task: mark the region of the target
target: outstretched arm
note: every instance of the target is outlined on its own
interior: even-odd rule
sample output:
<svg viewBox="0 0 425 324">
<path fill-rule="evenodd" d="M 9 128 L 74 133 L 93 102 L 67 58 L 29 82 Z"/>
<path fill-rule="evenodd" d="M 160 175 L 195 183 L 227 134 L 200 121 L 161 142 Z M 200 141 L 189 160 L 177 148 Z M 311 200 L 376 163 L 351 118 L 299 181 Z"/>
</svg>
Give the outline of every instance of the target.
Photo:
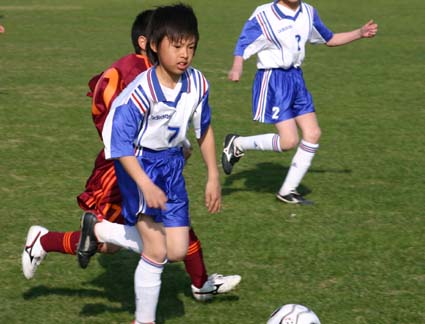
<svg viewBox="0 0 425 324">
<path fill-rule="evenodd" d="M 368 22 L 360 28 L 349 32 L 338 33 L 334 34 L 332 38 L 325 45 L 332 47 L 337 46 L 344 45 L 356 40 L 363 38 L 371 38 L 375 36 L 378 30 L 378 25 L 372 20 Z"/>
</svg>

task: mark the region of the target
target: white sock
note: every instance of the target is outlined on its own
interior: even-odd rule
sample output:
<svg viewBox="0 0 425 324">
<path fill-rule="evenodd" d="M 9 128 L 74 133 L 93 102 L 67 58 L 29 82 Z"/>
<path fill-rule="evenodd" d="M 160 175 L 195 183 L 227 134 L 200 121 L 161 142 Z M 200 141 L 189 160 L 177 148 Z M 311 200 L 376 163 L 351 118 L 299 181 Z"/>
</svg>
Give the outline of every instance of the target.
<svg viewBox="0 0 425 324">
<path fill-rule="evenodd" d="M 281 152 L 280 142 L 280 138 L 278 134 L 263 134 L 259 135 L 243 137 L 242 136 L 235 139 L 234 143 L 238 149 L 242 150 L 240 151 L 253 150 L 270 151 Z"/>
<path fill-rule="evenodd" d="M 286 195 L 297 188 L 310 166 L 313 158 L 320 144 L 314 144 L 301 140 L 296 153 L 293 158 L 290 168 L 284 182 L 281 187 L 279 191 L 279 195 Z"/>
<path fill-rule="evenodd" d="M 128 226 L 110 222 L 106 220 L 103 220 L 95 225 L 95 234 L 99 242 L 111 243 L 121 247 L 135 252 L 141 255 L 143 246 L 140 236 L 135 226 Z"/>
<path fill-rule="evenodd" d="M 142 254 L 141 258 L 136 269 L 134 277 L 134 283 L 136 307 L 135 317 L 137 322 L 146 323 L 154 322 L 156 317 L 156 312 L 161 286 L 161 275 L 166 261 L 163 263 L 157 263 L 149 259 Z"/>
</svg>

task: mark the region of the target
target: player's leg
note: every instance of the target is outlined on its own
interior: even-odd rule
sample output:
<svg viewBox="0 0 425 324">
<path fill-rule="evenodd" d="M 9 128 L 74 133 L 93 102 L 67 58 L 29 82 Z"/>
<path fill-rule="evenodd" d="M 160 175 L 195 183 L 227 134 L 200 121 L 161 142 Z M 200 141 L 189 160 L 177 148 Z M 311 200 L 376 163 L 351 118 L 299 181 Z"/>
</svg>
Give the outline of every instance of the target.
<svg viewBox="0 0 425 324">
<path fill-rule="evenodd" d="M 213 295 L 226 293 L 234 289 L 241 281 L 241 276 L 237 275 L 229 275 L 225 276 L 217 273 L 208 276 L 206 266 L 204 262 L 201 243 L 194 231 L 191 227 L 189 233 L 189 243 L 188 252 L 184 260 L 185 268 L 191 279 L 191 287 L 194 298 L 199 301 L 206 301 L 211 299 Z"/>
<path fill-rule="evenodd" d="M 194 298 L 200 301 L 205 301 L 211 299 L 214 294 L 221 294 L 226 293 L 232 290 L 238 285 L 241 280 L 240 275 L 228 275 L 226 276 L 215 273 L 209 277 L 203 257 L 202 244 L 191 227 L 189 232 L 189 246 L 187 254 L 184 260 L 185 268 L 191 280 L 191 287 Z M 143 246 L 138 232 L 135 226 L 131 226 L 113 223 L 106 220 L 102 220 L 93 226 L 93 230 L 97 239 L 96 241 L 105 245 L 107 250 L 116 247 L 123 248 L 141 254 Z M 88 237 L 94 237 L 89 235 Z"/>
<path fill-rule="evenodd" d="M 319 141 L 321 133 L 315 113 L 311 112 L 297 117 L 295 119 L 302 132 L 303 138 L 299 144 L 297 151 L 292 160 L 290 168 L 284 181 L 276 196 L 278 199 L 287 203 L 298 204 L 311 204 L 312 202 L 304 199 L 296 190 L 309 168 L 319 146 Z"/>
<path fill-rule="evenodd" d="M 135 316 L 136 318 L 136 323 L 146 323 L 155 322 L 157 305 L 161 286 L 161 276 L 165 263 L 167 262 L 166 257 L 167 253 L 166 248 L 166 242 L 164 229 L 161 223 L 156 223 L 150 216 L 142 215 L 136 225 L 143 242 L 144 250 L 135 272 L 134 281 L 136 308 Z"/>
<path fill-rule="evenodd" d="M 252 98 L 252 112 L 253 120 L 263 123 L 272 124 L 280 123 L 288 124 L 285 134 L 281 132 L 278 134 L 263 134 L 243 137 L 236 134 L 229 134 L 225 137 L 222 158 L 222 166 L 225 173 L 230 174 L 234 165 L 243 156 L 245 151 L 253 150 L 282 152 L 295 146 L 298 141 L 298 136 L 295 122 L 290 120 L 294 117 L 291 108 L 295 86 L 294 84 L 293 71 L 286 71 L 275 69 L 273 70 L 261 70 L 257 71 L 253 85 Z"/>
</svg>

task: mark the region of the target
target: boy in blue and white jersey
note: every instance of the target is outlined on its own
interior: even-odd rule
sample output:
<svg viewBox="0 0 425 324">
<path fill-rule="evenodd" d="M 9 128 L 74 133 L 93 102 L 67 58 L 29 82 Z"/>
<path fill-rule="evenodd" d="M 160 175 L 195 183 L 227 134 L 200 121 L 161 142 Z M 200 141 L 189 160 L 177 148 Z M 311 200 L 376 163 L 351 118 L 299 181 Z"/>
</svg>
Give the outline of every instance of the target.
<svg viewBox="0 0 425 324">
<path fill-rule="evenodd" d="M 157 75 L 158 66 L 154 66 L 145 73 L 140 74 L 116 99 L 113 104 L 107 126 L 108 130 L 102 134 L 110 137 L 105 140 L 105 153 L 107 158 L 114 158 L 127 155 L 143 156 L 143 149 L 159 151 L 182 146 L 191 121 L 194 127 L 196 136 L 199 140 L 210 126 L 211 114 L 208 102 L 209 86 L 203 74 L 192 67 L 183 72 L 174 89 L 162 87 Z M 131 137 L 134 142 L 129 142 L 127 137 Z M 124 128 L 124 132 L 117 131 Z M 133 123 L 128 124 L 128 120 Z"/>
<path fill-rule="evenodd" d="M 178 261 L 183 259 L 187 253 L 190 221 L 188 197 L 183 176 L 184 159 L 182 149 L 190 123 L 192 123 L 207 170 L 207 180 L 205 192 L 205 204 L 210 213 L 217 213 L 221 207 L 221 192 L 216 157 L 214 137 L 211 125 L 211 110 L 208 102 L 209 85 L 202 73 L 190 66 L 195 52 L 199 37 L 196 17 L 190 7 L 180 4 L 172 6 L 158 7 L 152 16 L 148 36 L 149 44 L 147 51 L 151 61 L 155 63 L 154 67 L 139 75 L 115 100 L 105 123 L 102 135 L 105 147 L 105 158 L 115 159 L 116 172 L 122 197 L 122 213 L 127 223 L 136 225 L 143 243 L 144 249 L 135 273 L 136 317 L 135 323 L 154 323 L 161 282 L 161 273 L 167 260 Z"/>
<path fill-rule="evenodd" d="M 252 120 L 275 125 L 278 134 L 266 134 L 244 137 L 234 134 L 229 134 L 225 137 L 222 158 L 222 165 L 226 174 L 230 174 L 234 165 L 244 154 L 248 150 L 258 150 L 282 152 L 298 146 L 286 178 L 276 196 L 281 201 L 293 204 L 311 204 L 296 189 L 307 171 L 318 148 L 321 131 L 317 121 L 312 97 L 305 85 L 301 68 L 305 55 L 305 43 L 324 44 L 332 47 L 346 44 L 359 39 L 374 37 L 379 27 L 371 20 L 360 28 L 349 32 L 334 33 L 322 22 L 316 9 L 310 5 L 298 0 L 277 0 L 271 3 L 258 6 L 244 26 L 235 48 L 233 65 L 229 74 L 229 79 L 236 82 L 240 80 L 243 69 L 243 62 L 255 54 L 257 55 L 257 68 L 252 91 Z M 299 143 L 298 128 L 302 131 L 302 139 Z"/>
</svg>

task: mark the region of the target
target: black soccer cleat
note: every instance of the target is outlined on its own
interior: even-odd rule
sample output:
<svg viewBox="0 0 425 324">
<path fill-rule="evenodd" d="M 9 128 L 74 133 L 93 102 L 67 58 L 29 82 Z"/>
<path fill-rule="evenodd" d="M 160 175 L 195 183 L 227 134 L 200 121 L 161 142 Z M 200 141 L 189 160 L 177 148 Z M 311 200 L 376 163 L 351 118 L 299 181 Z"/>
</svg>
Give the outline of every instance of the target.
<svg viewBox="0 0 425 324">
<path fill-rule="evenodd" d="M 283 196 L 278 193 L 276 194 L 276 198 L 281 201 L 290 204 L 309 205 L 313 205 L 314 203 L 313 201 L 305 199 L 301 194 L 294 190 L 288 194 Z"/>
<path fill-rule="evenodd" d="M 81 233 L 79 243 L 78 241 L 77 254 L 78 262 L 81 268 L 85 269 L 88 265 L 91 257 L 97 252 L 97 248 L 98 242 L 94 232 L 94 227 L 99 221 L 95 215 L 89 212 L 85 212 L 81 218 Z"/>
<path fill-rule="evenodd" d="M 228 134 L 225 138 L 223 145 L 222 162 L 222 166 L 225 173 L 225 174 L 230 175 L 232 171 L 233 165 L 238 162 L 240 158 L 244 155 L 244 153 L 240 151 L 235 147 L 234 142 L 234 140 L 240 135 L 234 134 Z"/>
</svg>

